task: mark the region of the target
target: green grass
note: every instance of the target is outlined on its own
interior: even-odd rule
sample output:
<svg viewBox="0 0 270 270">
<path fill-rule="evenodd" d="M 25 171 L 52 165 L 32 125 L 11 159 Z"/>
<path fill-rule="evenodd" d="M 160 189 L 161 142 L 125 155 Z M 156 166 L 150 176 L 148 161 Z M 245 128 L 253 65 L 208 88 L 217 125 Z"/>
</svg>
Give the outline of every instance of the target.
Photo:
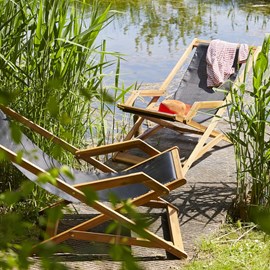
<svg viewBox="0 0 270 270">
<path fill-rule="evenodd" d="M 270 236 L 257 229 L 254 224 L 248 224 L 242 226 L 239 222 L 238 226 L 226 225 L 216 234 L 209 239 L 202 240 L 194 257 L 184 268 L 184 270 L 195 270 L 199 269 L 216 270 L 238 270 L 243 269 L 256 270 L 261 269 L 259 270 L 269 269 L 270 261 Z"/>
</svg>

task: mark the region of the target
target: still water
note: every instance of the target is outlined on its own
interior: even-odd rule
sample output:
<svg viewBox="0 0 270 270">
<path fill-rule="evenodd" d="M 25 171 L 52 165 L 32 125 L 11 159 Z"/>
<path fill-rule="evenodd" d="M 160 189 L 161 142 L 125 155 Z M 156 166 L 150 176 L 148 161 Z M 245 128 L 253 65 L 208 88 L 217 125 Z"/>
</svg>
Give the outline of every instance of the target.
<svg viewBox="0 0 270 270">
<path fill-rule="evenodd" d="M 270 32 L 270 0 L 264 1 L 232 0 L 228 1 L 224 0 L 210 0 L 206 1 L 198 0 L 124 0 L 105 1 L 101 4 L 107 5 L 110 1 L 112 8 L 118 11 L 112 23 L 102 30 L 99 39 L 107 39 L 107 50 L 119 52 L 125 55 L 125 61 L 121 61 L 121 80 L 126 86 L 135 82 L 144 83 L 160 82 L 166 77 L 191 40 L 196 37 L 203 39 L 222 39 L 230 42 L 247 43 L 250 45 L 261 45 L 263 41 L 265 34 Z"/>
</svg>

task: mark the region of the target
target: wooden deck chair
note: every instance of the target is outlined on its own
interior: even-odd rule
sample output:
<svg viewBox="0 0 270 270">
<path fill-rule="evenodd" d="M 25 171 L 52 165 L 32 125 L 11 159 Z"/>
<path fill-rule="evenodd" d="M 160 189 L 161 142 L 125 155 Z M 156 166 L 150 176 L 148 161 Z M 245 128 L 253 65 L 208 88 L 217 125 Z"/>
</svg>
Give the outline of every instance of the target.
<svg viewBox="0 0 270 270">
<path fill-rule="evenodd" d="M 229 141 L 227 137 L 221 132 L 215 129 L 226 109 L 226 105 L 230 102 L 229 90 L 232 84 L 231 82 L 238 83 L 243 81 L 244 67 L 239 68 L 236 57 L 234 63 L 235 73 L 229 79 L 229 80 L 219 87 L 222 91 L 215 91 L 207 86 L 206 57 L 207 49 L 209 45 L 209 41 L 194 39 L 184 53 L 158 90 L 141 90 L 133 91 L 127 100 L 124 104 L 119 104 L 118 107 L 122 110 L 139 116 L 136 122 L 124 140 L 128 140 L 134 137 L 145 139 L 164 127 L 172 129 L 181 133 L 190 133 L 197 134 L 201 136 L 193 151 L 183 164 L 183 169 L 184 175 L 188 170 L 193 162 L 199 158 L 222 140 Z M 173 99 L 182 101 L 190 106 L 189 111 L 184 115 L 166 113 L 158 111 L 159 102 L 168 95 L 167 88 L 179 70 L 190 59 L 188 67 L 181 80 L 178 89 L 175 91 Z M 145 120 L 149 120 L 157 125 L 148 129 L 142 134 L 138 136 L 136 135 Z M 145 108 L 141 108 L 136 105 L 136 101 L 147 98 L 151 98 L 148 104 Z M 128 162 L 125 158 L 125 153 L 120 153 L 115 156 L 115 159 Z M 246 66 L 247 72 L 251 65 L 250 60 Z M 254 47 L 253 53 L 257 56 L 258 50 Z M 239 50 L 237 49 L 236 56 Z"/>
<path fill-rule="evenodd" d="M 59 168 L 63 165 L 45 153 L 39 148 L 27 137 L 23 133 L 19 143 L 15 143 L 11 136 L 11 128 L 10 121 L 5 113 L 0 110 L 0 150 L 26 177 L 40 186 L 52 194 L 57 196 L 62 199 L 50 207 L 54 207 L 72 202 L 80 202 L 88 205 L 100 213 L 98 215 L 80 224 L 70 228 L 60 233 L 57 232 L 58 225 L 58 221 L 53 224 L 48 226 L 47 230 L 48 238 L 39 244 L 36 248 L 51 241 L 59 243 L 69 239 L 108 243 L 120 243 L 125 245 L 164 249 L 168 252 L 179 258 L 186 258 L 187 254 L 184 251 L 178 219 L 177 210 L 174 206 L 167 202 L 162 197 L 166 195 L 172 190 L 185 184 L 186 180 L 183 178 L 178 150 L 177 148 L 173 148 L 158 154 L 124 171 L 118 172 L 97 173 L 93 172 L 84 172 L 70 168 L 75 179 L 71 179 L 63 174 L 59 174 L 55 185 L 51 183 L 43 183 L 37 182 L 37 176 L 46 172 L 53 167 Z M 108 195 L 112 193 L 122 200 L 129 199 L 136 206 L 164 207 L 167 211 L 168 220 L 171 236 L 171 241 L 166 240 L 147 229 L 143 229 L 143 237 L 123 237 L 116 235 L 101 233 L 91 232 L 91 229 L 109 220 L 116 221 L 138 235 L 141 235 L 141 228 L 136 227 L 136 224 L 129 217 L 119 213 L 122 207 L 121 203 L 115 207 L 110 207 L 102 201 L 108 201 Z M 90 203 L 86 195 L 88 189 L 95 190 L 99 199 L 95 199 Z M 9 116 L 13 116 L 18 117 L 18 114 L 8 108 L 1 106 L 5 111 L 9 112 Z M 22 158 L 18 158 L 17 153 L 23 154 Z M 83 150 L 82 155 L 85 155 L 87 151 Z M 58 139 L 62 145 L 62 140 Z M 25 122 L 28 119 L 23 118 Z M 50 220 L 47 224 L 51 224 Z"/>
</svg>

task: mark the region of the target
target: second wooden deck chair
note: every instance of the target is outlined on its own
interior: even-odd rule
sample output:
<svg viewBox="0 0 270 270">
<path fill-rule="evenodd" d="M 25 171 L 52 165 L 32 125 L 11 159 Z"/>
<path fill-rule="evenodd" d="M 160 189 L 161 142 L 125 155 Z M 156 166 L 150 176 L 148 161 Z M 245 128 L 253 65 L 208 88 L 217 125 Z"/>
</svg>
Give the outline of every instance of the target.
<svg viewBox="0 0 270 270">
<path fill-rule="evenodd" d="M 138 119 L 128 134 L 126 140 L 132 139 L 135 135 L 146 119 L 158 125 L 148 129 L 137 138 L 145 139 L 164 127 L 172 129 L 181 133 L 185 133 L 200 134 L 199 140 L 191 154 L 185 161 L 183 167 L 184 174 L 186 173 L 195 160 L 199 158 L 222 140 L 229 141 L 225 135 L 216 129 L 217 124 L 224 113 L 226 109 L 226 105 L 230 102 L 229 90 L 232 84 L 231 82 L 238 83 L 243 80 L 243 64 L 240 70 L 237 61 L 238 49 L 237 51 L 234 63 L 235 73 L 229 79 L 229 80 L 219 87 L 222 91 L 215 91 L 207 86 L 206 57 L 207 51 L 210 41 L 194 39 L 188 47 L 171 72 L 158 90 L 143 90 L 133 91 L 125 103 L 117 105 L 121 110 L 138 115 Z M 179 100 L 190 106 L 190 108 L 186 115 L 172 114 L 158 111 L 159 102 L 168 95 L 167 88 L 179 70 L 189 59 L 190 63 L 181 80 L 178 89 L 174 92 L 173 100 Z M 150 98 L 148 105 L 144 108 L 137 107 L 135 101 Z M 125 161 L 125 153 L 118 153 L 115 158 L 120 160 Z M 246 67 L 247 72 L 251 66 L 251 60 Z M 258 51 L 256 50 L 253 55 L 257 55 Z"/>
<path fill-rule="evenodd" d="M 62 165 L 57 161 L 45 153 L 23 134 L 21 136 L 20 142 L 15 143 L 12 138 L 10 121 L 5 113 L 0 110 L 0 151 L 29 179 L 39 185 L 46 190 L 62 199 L 59 203 L 56 203 L 50 207 L 54 207 L 71 202 L 79 202 L 87 204 L 101 214 L 66 230 L 60 233 L 57 233 L 58 221 L 51 224 L 51 220 L 47 229 L 48 239 L 38 245 L 42 245 L 52 241 L 56 243 L 60 243 L 68 239 L 82 240 L 95 242 L 114 243 L 119 243 L 132 246 L 141 246 L 151 248 L 161 248 L 174 255 L 179 258 L 187 258 L 183 246 L 176 208 L 162 198 L 172 190 L 185 184 L 185 179 L 183 178 L 179 156 L 177 147 L 161 153 L 159 153 L 143 162 L 124 171 L 120 172 L 97 173 L 92 171 L 85 172 L 70 168 L 74 178 L 70 178 L 64 174 L 59 174 L 55 184 L 38 182 L 36 177 L 42 174 L 48 174 L 48 170 L 54 167 L 61 168 Z M 152 207 L 163 207 L 167 210 L 169 226 L 171 235 L 171 241 L 168 241 L 146 229 L 139 228 L 129 217 L 119 213 L 122 208 L 121 201 L 128 199 L 136 206 L 149 205 Z M 135 237 L 122 237 L 119 235 L 91 232 L 91 229 L 103 223 L 108 220 L 112 220 L 116 221 L 133 232 L 141 236 Z M 108 201 L 108 196 L 112 193 L 120 199 L 119 205 L 110 207 L 102 201 Z M 91 200 L 86 196 L 88 190 L 93 190 L 97 192 L 98 197 Z M 8 108 L 1 106 L 11 116 L 18 118 L 20 115 Z M 32 123 L 37 128 L 42 128 Z M 22 118 L 24 122 L 29 120 Z M 82 155 L 87 154 L 83 150 Z M 17 153 L 20 153 L 20 159 Z"/>
</svg>

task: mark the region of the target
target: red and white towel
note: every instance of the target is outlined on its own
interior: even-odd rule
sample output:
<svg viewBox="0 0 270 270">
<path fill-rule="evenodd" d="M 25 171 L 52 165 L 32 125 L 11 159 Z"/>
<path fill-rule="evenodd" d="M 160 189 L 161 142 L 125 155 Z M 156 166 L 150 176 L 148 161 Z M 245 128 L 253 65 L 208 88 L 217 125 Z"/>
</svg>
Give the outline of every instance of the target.
<svg viewBox="0 0 270 270">
<path fill-rule="evenodd" d="M 207 52 L 206 60 L 207 64 L 207 86 L 210 87 L 218 86 L 228 79 L 235 71 L 233 67 L 234 57 L 235 59 L 236 50 L 239 44 L 235 43 L 230 43 L 225 41 L 217 40 L 212 40 L 209 45 Z M 241 44 L 239 48 L 239 52 L 238 61 L 239 63 L 243 62 L 247 59 L 249 50 L 247 44 Z"/>
</svg>

